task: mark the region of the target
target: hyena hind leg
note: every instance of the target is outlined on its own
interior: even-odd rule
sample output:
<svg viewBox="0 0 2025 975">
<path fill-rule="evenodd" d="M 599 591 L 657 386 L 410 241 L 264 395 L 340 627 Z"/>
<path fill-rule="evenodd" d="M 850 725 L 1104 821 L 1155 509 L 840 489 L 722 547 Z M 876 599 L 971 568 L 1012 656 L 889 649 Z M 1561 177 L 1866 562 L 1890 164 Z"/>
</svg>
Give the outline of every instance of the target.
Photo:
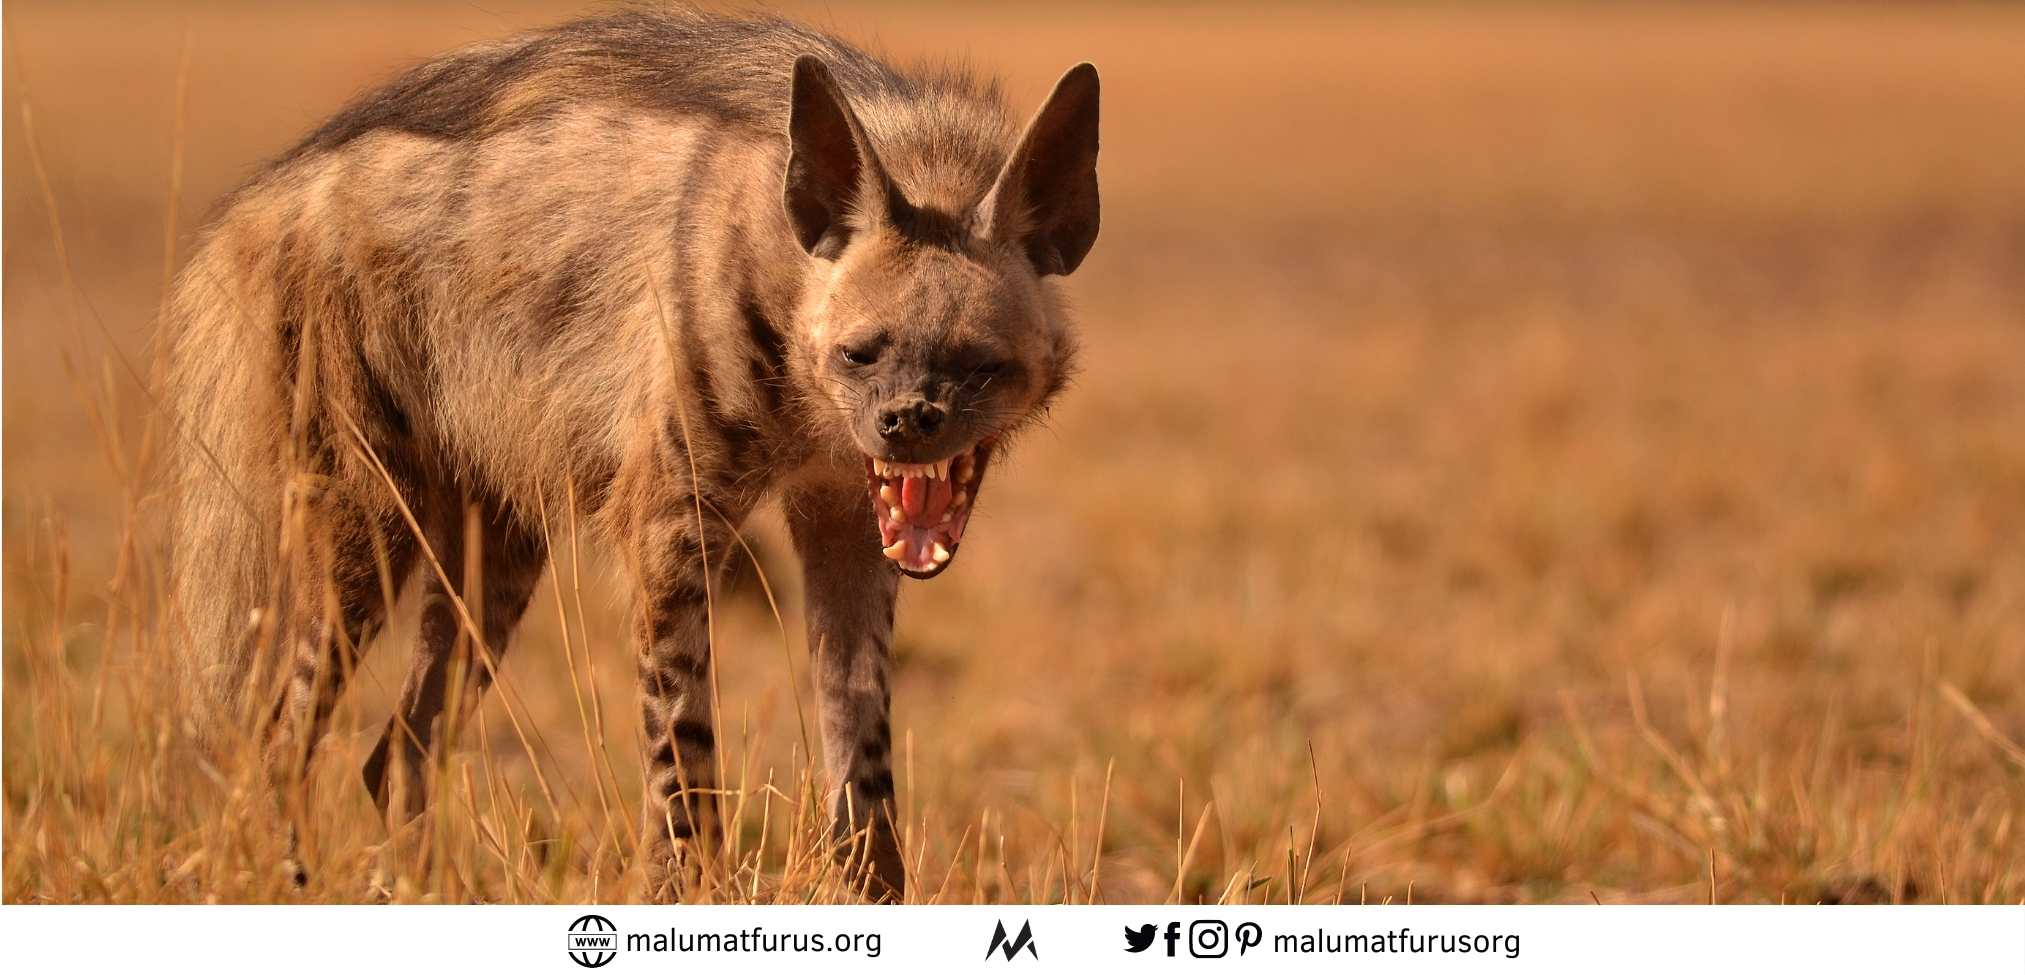
<svg viewBox="0 0 2025 975">
<path fill-rule="evenodd" d="M 459 498 L 433 508 L 426 535 L 443 573 L 423 565 L 421 625 L 413 659 L 393 715 L 362 771 L 367 788 L 392 827 L 416 818 L 427 806 L 430 761 L 479 706 L 533 593 L 548 558 L 544 540 L 510 512 L 493 502 L 463 503 Z M 479 655 L 469 630 L 442 580 L 447 576 L 470 617 L 478 624 L 491 664 Z"/>
<path fill-rule="evenodd" d="M 288 820 L 288 868 L 297 887 L 308 883 L 300 851 L 309 799 L 304 793 L 309 765 L 344 687 L 384 622 L 388 608 L 385 593 L 399 589 L 413 563 L 415 549 L 408 531 L 385 513 L 334 500 L 297 521 L 282 574 L 280 605 L 286 609 L 274 635 L 282 673 L 263 747 L 267 769 Z"/>
<path fill-rule="evenodd" d="M 833 791 L 832 822 L 839 858 L 850 873 L 850 883 L 870 899 L 900 901 L 905 895 L 905 866 L 898 839 L 895 783 L 892 771 L 889 668 L 899 576 L 880 552 L 879 539 L 861 487 L 853 486 L 826 491 L 809 491 L 788 499 L 789 527 L 804 570 L 809 644 L 815 659 L 825 762 Z"/>
</svg>

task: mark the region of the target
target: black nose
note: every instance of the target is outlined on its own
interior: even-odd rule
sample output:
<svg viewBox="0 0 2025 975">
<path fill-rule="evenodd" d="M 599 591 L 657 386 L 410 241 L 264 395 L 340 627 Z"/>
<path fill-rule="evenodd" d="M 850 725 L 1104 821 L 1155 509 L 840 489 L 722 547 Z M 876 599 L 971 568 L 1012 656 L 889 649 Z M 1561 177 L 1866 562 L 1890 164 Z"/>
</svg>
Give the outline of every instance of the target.
<svg viewBox="0 0 2025 975">
<path fill-rule="evenodd" d="M 941 406 L 914 395 L 890 402 L 880 409 L 877 421 L 878 430 L 883 439 L 890 441 L 901 441 L 932 436 L 938 432 L 947 415 Z"/>
</svg>

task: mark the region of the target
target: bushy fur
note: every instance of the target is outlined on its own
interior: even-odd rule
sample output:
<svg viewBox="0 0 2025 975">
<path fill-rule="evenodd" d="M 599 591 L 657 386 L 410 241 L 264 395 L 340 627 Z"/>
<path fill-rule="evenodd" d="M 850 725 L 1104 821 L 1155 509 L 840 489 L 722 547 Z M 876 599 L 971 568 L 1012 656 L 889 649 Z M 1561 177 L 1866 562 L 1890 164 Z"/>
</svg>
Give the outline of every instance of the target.
<svg viewBox="0 0 2025 975">
<path fill-rule="evenodd" d="M 782 492 L 810 579 L 833 587 L 811 599 L 811 642 L 838 663 L 823 669 L 832 770 L 866 789 L 861 807 L 891 798 L 884 748 L 860 742 L 882 729 L 893 576 L 866 535 L 861 414 L 881 391 L 834 374 L 834 345 L 845 330 L 892 329 L 926 357 L 988 341 L 1024 374 L 969 408 L 1007 434 L 1039 412 L 1069 374 L 1074 343 L 1049 274 L 1074 267 L 1035 263 L 1078 242 L 1055 243 L 1035 172 L 1081 165 L 1060 152 L 1015 154 L 1018 135 L 995 88 L 955 71 L 902 73 L 835 39 L 792 24 L 670 12 L 627 12 L 472 48 L 420 66 L 345 109 L 226 200 L 178 279 L 169 310 L 169 401 L 182 430 L 174 576 L 189 679 L 208 713 L 279 720 L 283 754 L 306 755 L 343 679 L 411 572 L 425 579 L 424 635 L 400 710 L 366 775 L 382 801 L 399 785 L 388 763 L 415 766 L 462 670 L 482 688 L 490 663 L 453 654 L 459 642 L 499 655 L 547 556 L 542 529 L 574 506 L 620 556 L 635 587 L 650 758 L 649 835 L 687 839 L 667 800 L 707 775 L 708 729 L 695 618 L 728 534 L 768 492 Z M 835 249 L 808 253 L 782 199 L 791 159 L 791 96 L 839 100 L 862 128 L 864 173 L 882 180 L 821 230 Z M 1087 92 L 1088 214 L 1075 233 L 1094 238 L 1094 73 Z"/>
</svg>

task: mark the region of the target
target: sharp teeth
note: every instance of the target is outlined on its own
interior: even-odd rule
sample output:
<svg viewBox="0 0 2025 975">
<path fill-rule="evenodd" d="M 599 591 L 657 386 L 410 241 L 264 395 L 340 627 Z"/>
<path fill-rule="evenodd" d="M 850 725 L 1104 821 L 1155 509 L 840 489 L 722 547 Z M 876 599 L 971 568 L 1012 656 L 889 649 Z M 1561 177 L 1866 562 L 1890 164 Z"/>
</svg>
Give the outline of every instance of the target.
<svg viewBox="0 0 2025 975">
<path fill-rule="evenodd" d="M 907 540 L 903 538 L 882 550 L 885 557 L 897 561 L 904 558 L 908 548 Z"/>
<path fill-rule="evenodd" d="M 904 520 L 904 513 L 900 507 L 894 506 L 889 509 L 889 517 L 891 521 L 899 522 Z"/>
<path fill-rule="evenodd" d="M 939 480 L 944 480 L 948 479 L 952 461 L 946 458 L 945 460 L 938 462 L 934 465 L 935 471 L 934 477 Z"/>
<path fill-rule="evenodd" d="M 890 476 L 892 465 L 884 460 L 874 459 L 874 467 L 875 473 L 882 477 Z"/>
<path fill-rule="evenodd" d="M 897 506 L 899 502 L 899 495 L 891 485 L 883 485 L 879 488 L 878 497 L 889 506 Z"/>
<path fill-rule="evenodd" d="M 950 503 L 950 507 L 954 508 L 963 504 L 969 499 L 969 494 L 967 490 L 958 489 L 954 494 Z"/>
<path fill-rule="evenodd" d="M 933 547 L 932 556 L 933 561 L 938 564 L 946 563 L 951 558 L 951 553 L 941 542 L 936 542 Z"/>
</svg>

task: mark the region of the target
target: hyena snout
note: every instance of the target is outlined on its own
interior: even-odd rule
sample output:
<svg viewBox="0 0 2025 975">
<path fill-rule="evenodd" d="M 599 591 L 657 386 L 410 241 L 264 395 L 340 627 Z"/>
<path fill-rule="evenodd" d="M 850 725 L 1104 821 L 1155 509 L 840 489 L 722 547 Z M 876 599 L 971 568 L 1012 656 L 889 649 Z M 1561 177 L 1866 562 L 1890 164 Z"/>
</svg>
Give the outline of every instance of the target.
<svg viewBox="0 0 2025 975">
<path fill-rule="evenodd" d="M 878 434 L 886 446 L 903 450 L 924 445 L 938 437 L 944 427 L 949 412 L 944 406 L 915 392 L 891 399 L 879 409 L 875 423 Z"/>
<path fill-rule="evenodd" d="M 952 407 L 947 385 L 931 383 L 887 400 L 861 418 L 870 429 L 858 437 L 864 449 L 868 492 L 883 554 L 905 574 L 918 579 L 932 578 L 946 568 L 959 546 L 984 475 L 999 437 L 994 433 L 981 433 L 969 416 L 974 406 Z"/>
</svg>

